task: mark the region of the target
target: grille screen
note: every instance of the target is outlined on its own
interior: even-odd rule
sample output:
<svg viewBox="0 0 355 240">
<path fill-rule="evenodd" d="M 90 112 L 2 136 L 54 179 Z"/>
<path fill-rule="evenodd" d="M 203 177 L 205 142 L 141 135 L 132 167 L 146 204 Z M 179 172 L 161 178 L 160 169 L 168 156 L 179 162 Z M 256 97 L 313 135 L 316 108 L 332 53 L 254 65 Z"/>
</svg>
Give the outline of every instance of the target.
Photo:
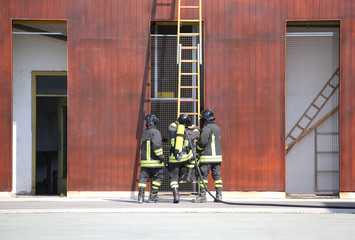
<svg viewBox="0 0 355 240">
<path fill-rule="evenodd" d="M 339 46 L 339 25 L 292 25 L 287 27 L 286 50 L 286 145 L 290 146 L 296 137 L 297 140 L 286 156 L 286 193 L 291 194 L 319 194 L 334 195 L 339 193 L 339 119 L 338 115 L 339 95 Z M 299 139 L 300 135 L 305 135 Z"/>
</svg>

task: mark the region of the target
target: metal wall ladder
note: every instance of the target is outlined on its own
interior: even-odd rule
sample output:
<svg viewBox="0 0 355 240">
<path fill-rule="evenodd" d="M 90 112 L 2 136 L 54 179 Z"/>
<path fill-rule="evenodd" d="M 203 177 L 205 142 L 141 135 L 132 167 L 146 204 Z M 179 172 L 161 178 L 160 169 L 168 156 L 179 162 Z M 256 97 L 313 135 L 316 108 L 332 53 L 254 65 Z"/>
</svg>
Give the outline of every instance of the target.
<svg viewBox="0 0 355 240">
<path fill-rule="evenodd" d="M 314 186 L 316 194 L 335 195 L 339 193 L 339 132 L 319 132 L 317 128 L 315 128 L 315 133 L 314 137 L 315 145 L 315 164 L 314 168 L 315 172 L 315 181 Z M 322 145 L 322 138 L 331 138 L 335 143 L 335 147 L 333 143 L 330 147 Z M 324 181 L 326 179 L 331 182 Z"/>
<path fill-rule="evenodd" d="M 201 0 L 198 0 L 198 5 L 188 5 L 189 0 L 178 0 L 178 16 L 177 39 L 177 64 L 179 65 L 178 76 L 178 108 L 177 117 L 183 114 L 198 116 L 200 109 L 201 96 L 200 89 L 200 67 L 202 63 L 202 15 Z M 198 28 L 197 32 L 181 32 L 183 25 L 190 25 L 192 24 L 198 24 Z M 192 13 L 197 18 L 183 19 L 181 17 L 182 13 Z M 191 89 L 191 96 L 187 97 L 183 97 L 183 91 Z M 188 111 L 182 112 L 182 103 L 187 104 Z M 187 41 L 181 41 L 183 37 Z M 199 127 L 199 118 L 197 118 L 198 124 Z M 185 84 L 181 84 L 183 79 Z M 196 4 L 197 0 L 195 0 Z"/>
<path fill-rule="evenodd" d="M 305 133 L 312 122 L 338 88 L 339 86 L 339 80 L 336 84 L 332 84 L 333 79 L 337 76 L 339 76 L 339 67 L 333 74 L 318 94 L 303 114 L 291 130 L 286 137 L 286 142 L 291 138 L 291 142 L 287 145 L 286 150 L 286 155 L 291 149 L 301 138 L 300 136 L 305 136 L 304 132 Z"/>
</svg>

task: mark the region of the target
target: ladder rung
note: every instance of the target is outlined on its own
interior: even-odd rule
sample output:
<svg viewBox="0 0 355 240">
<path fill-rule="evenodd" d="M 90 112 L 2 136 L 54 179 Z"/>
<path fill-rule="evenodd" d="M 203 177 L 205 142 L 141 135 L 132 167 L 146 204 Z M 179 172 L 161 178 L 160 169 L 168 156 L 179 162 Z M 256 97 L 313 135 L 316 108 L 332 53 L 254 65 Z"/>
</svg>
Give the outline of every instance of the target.
<svg viewBox="0 0 355 240">
<path fill-rule="evenodd" d="M 180 22 L 199 22 L 199 19 L 180 19 Z"/>
<path fill-rule="evenodd" d="M 302 129 L 303 132 L 304 130 L 305 129 L 298 124 L 296 126 L 301 129 Z"/>
<path fill-rule="evenodd" d="M 182 99 L 179 101 L 184 102 L 196 102 L 199 100 L 193 99 Z"/>
<path fill-rule="evenodd" d="M 199 33 L 180 33 L 180 36 L 199 36 Z"/>
<path fill-rule="evenodd" d="M 320 94 L 320 96 L 326 99 L 328 99 L 328 97 L 327 97 L 322 94 Z"/>
<path fill-rule="evenodd" d="M 320 108 L 314 104 L 311 105 L 313 106 L 317 109 L 320 110 Z"/>
<path fill-rule="evenodd" d="M 181 60 L 181 62 L 188 63 L 196 63 L 199 61 L 195 60 Z"/>
<path fill-rule="evenodd" d="M 304 116 L 310 120 L 314 120 L 312 118 L 305 114 Z"/>
<path fill-rule="evenodd" d="M 295 138 L 291 135 L 287 136 L 294 140 L 297 139 Z"/>
<path fill-rule="evenodd" d="M 187 76 L 185 75 L 195 76 L 193 75 L 197 76 L 199 74 L 197 73 L 181 73 L 181 75 Z"/>
<path fill-rule="evenodd" d="M 180 114 L 193 115 L 198 115 L 198 113 L 180 113 Z"/>
<path fill-rule="evenodd" d="M 188 89 L 195 89 L 199 87 L 195 86 L 182 86 L 179 88 Z"/>
<path fill-rule="evenodd" d="M 196 50 L 199 48 L 195 46 L 182 46 L 181 49 L 184 50 Z"/>
<path fill-rule="evenodd" d="M 198 6 L 180 6 L 180 8 L 190 8 L 197 9 L 200 7 Z"/>
<path fill-rule="evenodd" d="M 333 84 L 328 83 L 328 85 L 334 89 L 337 87 L 332 85 Z"/>
</svg>

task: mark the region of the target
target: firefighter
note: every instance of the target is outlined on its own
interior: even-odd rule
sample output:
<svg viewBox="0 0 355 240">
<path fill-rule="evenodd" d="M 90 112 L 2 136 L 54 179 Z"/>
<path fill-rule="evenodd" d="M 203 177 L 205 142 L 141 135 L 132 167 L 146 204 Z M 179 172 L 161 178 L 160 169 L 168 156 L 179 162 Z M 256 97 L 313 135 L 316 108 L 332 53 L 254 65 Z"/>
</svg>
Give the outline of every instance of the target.
<svg viewBox="0 0 355 240">
<path fill-rule="evenodd" d="M 144 203 L 144 196 L 148 178 L 150 178 L 151 182 L 151 189 L 149 198 L 148 202 L 158 202 L 158 190 L 161 185 L 163 181 L 164 158 L 162 146 L 162 139 L 160 131 L 156 127 L 158 119 L 155 115 L 150 114 L 145 117 L 146 124 L 146 128 L 143 132 L 141 142 L 141 165 L 140 178 L 138 186 L 139 193 L 138 194 L 138 203 Z"/>
<path fill-rule="evenodd" d="M 220 128 L 214 123 L 215 119 L 213 111 L 210 109 L 206 109 L 201 113 L 200 118 L 201 125 L 202 129 L 201 131 L 200 138 L 197 144 L 197 150 L 199 153 L 199 167 L 202 174 L 202 179 L 200 179 L 200 193 L 198 197 L 192 201 L 195 203 L 203 203 L 207 202 L 206 194 L 206 190 L 202 182 L 203 181 L 207 187 L 208 181 L 208 176 L 211 169 L 212 173 L 212 178 L 214 179 L 216 191 L 216 198 L 222 201 L 222 190 L 221 167 L 222 159 L 220 137 Z M 219 201 L 215 199 L 215 203 Z"/>
<path fill-rule="evenodd" d="M 170 124 L 169 129 L 169 133 L 171 144 L 169 160 L 169 165 L 168 169 L 170 178 L 170 184 L 173 194 L 173 202 L 178 204 L 180 199 L 178 190 L 179 186 L 178 182 L 179 178 L 179 173 L 182 167 L 187 167 L 188 171 L 187 181 L 192 183 L 195 179 L 195 174 L 194 169 L 195 165 L 194 162 L 192 145 L 188 138 L 189 137 L 191 142 L 199 137 L 199 131 L 196 126 L 192 125 L 189 118 L 186 114 L 182 114 L 178 119 L 178 120 Z"/>
</svg>

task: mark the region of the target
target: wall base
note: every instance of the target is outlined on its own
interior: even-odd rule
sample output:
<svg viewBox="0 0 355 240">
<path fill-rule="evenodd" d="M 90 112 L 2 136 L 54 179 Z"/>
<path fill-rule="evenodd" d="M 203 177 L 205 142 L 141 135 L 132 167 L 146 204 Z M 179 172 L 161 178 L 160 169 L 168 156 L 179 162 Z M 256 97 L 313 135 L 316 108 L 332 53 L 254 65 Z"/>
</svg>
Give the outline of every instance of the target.
<svg viewBox="0 0 355 240">
<path fill-rule="evenodd" d="M 241 198 L 248 199 L 285 199 L 286 197 L 286 193 L 284 192 L 256 192 L 252 191 L 248 192 L 236 191 L 232 191 L 230 192 L 223 192 L 223 198 L 226 199 L 230 198 L 231 199 L 243 199 Z"/>
<path fill-rule="evenodd" d="M 343 199 L 355 199 L 355 192 L 340 192 L 339 195 L 340 198 Z"/>
<path fill-rule="evenodd" d="M 137 196 L 137 192 L 131 191 L 68 191 L 67 193 L 67 197 L 78 198 L 91 198 L 89 197 L 96 198 L 133 198 Z"/>
<path fill-rule="evenodd" d="M 12 196 L 11 192 L 0 192 L 0 198 L 3 197 L 11 197 Z"/>
</svg>

